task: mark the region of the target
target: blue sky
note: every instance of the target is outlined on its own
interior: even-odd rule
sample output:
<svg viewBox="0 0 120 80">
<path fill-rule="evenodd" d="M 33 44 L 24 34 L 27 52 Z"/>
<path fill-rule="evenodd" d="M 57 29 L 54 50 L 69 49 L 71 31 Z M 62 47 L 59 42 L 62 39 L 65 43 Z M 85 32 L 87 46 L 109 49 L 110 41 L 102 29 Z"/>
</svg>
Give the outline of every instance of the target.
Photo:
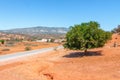
<svg viewBox="0 0 120 80">
<path fill-rule="evenodd" d="M 67 27 L 71 26 L 75 24 L 79 24 L 83 22 L 94 21 L 96 21 L 100 23 L 102 29 L 109 31 L 116 27 L 117 27 L 118 24 L 120 24 L 120 0 L 0 0 L 0 30 L 10 29 L 15 28 L 20 28 L 37 26 L 41 26 L 56 27 Z"/>
</svg>

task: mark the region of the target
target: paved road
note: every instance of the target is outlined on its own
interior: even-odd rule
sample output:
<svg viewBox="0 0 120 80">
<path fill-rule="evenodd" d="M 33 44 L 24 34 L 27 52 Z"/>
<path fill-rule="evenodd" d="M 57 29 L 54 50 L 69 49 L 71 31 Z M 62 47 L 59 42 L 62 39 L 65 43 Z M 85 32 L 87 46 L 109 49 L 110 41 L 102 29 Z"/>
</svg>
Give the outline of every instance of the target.
<svg viewBox="0 0 120 80">
<path fill-rule="evenodd" d="M 57 46 L 57 47 L 43 48 L 44 49 L 33 50 L 29 51 L 19 52 L 11 54 L 1 55 L 0 58 L 0 62 L 6 61 L 19 58 L 28 56 L 36 54 L 40 54 L 46 52 L 54 50 L 55 48 L 58 49 L 62 49 L 64 47 L 62 46 Z"/>
</svg>

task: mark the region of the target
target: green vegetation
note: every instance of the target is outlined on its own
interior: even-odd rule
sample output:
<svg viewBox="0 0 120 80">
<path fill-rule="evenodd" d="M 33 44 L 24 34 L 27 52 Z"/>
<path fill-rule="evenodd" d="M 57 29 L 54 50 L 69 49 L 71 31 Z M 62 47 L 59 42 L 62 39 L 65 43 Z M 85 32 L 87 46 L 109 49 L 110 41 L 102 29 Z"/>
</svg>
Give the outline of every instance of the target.
<svg viewBox="0 0 120 80">
<path fill-rule="evenodd" d="M 3 44 L 5 43 L 5 40 L 0 40 L 0 43 Z"/>
<path fill-rule="evenodd" d="M 25 47 L 25 51 L 27 51 L 31 50 L 31 47 L 27 47 L 29 46 Z"/>
<path fill-rule="evenodd" d="M 102 47 L 104 46 L 104 45 L 107 41 L 107 40 L 111 39 L 111 34 L 112 36 L 111 32 L 107 32 L 101 29 L 100 30 L 100 26 L 97 22 L 91 21 L 90 22 L 78 24 L 78 25 L 71 26 L 70 29 L 66 35 L 66 43 L 64 45 L 65 49 L 66 48 L 77 50 L 85 50 L 83 51 L 87 52 L 87 49 Z"/>
<path fill-rule="evenodd" d="M 54 42 L 55 40 L 56 39 L 51 39 L 50 42 Z"/>
</svg>

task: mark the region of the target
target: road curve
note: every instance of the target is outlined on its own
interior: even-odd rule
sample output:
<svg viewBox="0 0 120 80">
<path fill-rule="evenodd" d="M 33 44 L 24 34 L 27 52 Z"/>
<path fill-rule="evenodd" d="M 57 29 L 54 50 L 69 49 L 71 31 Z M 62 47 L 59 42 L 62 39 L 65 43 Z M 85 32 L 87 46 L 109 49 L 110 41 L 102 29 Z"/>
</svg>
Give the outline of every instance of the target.
<svg viewBox="0 0 120 80">
<path fill-rule="evenodd" d="M 40 49 L 28 51 L 20 52 L 10 54 L 2 55 L 0 57 L 0 62 L 9 61 L 7 60 L 17 59 L 23 57 L 30 56 L 36 54 L 40 54 L 46 52 L 51 51 L 55 49 L 62 49 L 64 47 L 62 46 L 56 46 L 58 47 L 53 47 Z"/>
</svg>

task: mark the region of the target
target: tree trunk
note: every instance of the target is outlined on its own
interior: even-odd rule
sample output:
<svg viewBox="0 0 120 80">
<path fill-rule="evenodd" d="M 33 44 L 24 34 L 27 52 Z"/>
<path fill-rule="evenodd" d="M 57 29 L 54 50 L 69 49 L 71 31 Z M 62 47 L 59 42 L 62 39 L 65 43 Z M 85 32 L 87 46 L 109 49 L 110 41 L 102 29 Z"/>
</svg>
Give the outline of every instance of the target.
<svg viewBox="0 0 120 80">
<path fill-rule="evenodd" d="M 85 54 L 86 56 L 87 54 L 87 47 L 84 52 Z"/>
<path fill-rule="evenodd" d="M 87 50 L 86 48 L 84 52 L 85 52 L 86 54 Z"/>
</svg>

